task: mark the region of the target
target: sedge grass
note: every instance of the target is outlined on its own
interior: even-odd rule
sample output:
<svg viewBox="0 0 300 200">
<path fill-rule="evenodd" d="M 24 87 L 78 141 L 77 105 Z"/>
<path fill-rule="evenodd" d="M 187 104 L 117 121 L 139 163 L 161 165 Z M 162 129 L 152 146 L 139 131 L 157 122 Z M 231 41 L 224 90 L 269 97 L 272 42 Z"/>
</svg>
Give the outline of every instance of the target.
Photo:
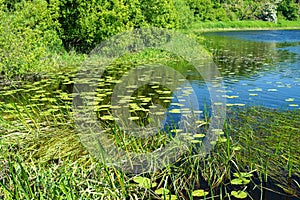
<svg viewBox="0 0 300 200">
<path fill-rule="evenodd" d="M 299 139 L 297 133 L 299 111 L 291 112 L 276 112 L 259 108 L 251 108 L 246 110 L 240 110 L 238 115 L 228 122 L 225 131 L 227 141 L 218 143 L 212 153 L 206 158 L 199 157 L 194 148 L 175 163 L 153 174 L 146 174 L 140 175 L 149 177 L 158 183 L 158 187 L 166 187 L 179 197 L 192 199 L 191 192 L 198 188 L 206 189 L 210 192 L 210 196 L 218 196 L 222 194 L 215 189 L 230 186 L 231 172 L 236 171 L 256 171 L 266 182 L 266 178 L 275 180 L 279 183 L 288 191 L 295 193 L 296 189 L 289 185 L 288 178 L 299 177 L 299 165 L 298 160 L 299 150 L 296 143 Z M 87 198 L 102 198 L 109 197 L 113 199 L 121 199 L 129 197 L 133 199 L 140 198 L 148 199 L 155 195 L 152 189 L 140 188 L 132 182 L 132 175 L 124 173 L 113 167 L 108 167 L 94 160 L 85 150 L 79 141 L 71 126 L 64 129 L 60 127 L 49 133 L 40 129 L 39 138 L 25 137 L 21 135 L 1 137 L 1 157 L 2 163 L 0 195 L 6 199 L 26 199 L 39 198 L 48 199 L 60 197 L 68 199 Z M 266 142 L 266 146 L 261 145 L 260 142 Z M 239 120 L 235 122 L 237 116 Z M 263 122 L 268 124 L 261 124 Z"/>
</svg>

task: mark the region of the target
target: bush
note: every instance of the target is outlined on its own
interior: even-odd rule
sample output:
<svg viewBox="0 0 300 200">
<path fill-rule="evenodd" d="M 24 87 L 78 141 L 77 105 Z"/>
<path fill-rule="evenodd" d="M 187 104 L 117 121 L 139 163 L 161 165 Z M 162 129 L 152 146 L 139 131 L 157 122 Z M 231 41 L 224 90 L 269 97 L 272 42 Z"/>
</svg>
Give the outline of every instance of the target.
<svg viewBox="0 0 300 200">
<path fill-rule="evenodd" d="M 155 0 L 151 1 L 145 0 L 109 0 L 105 1 L 99 0 L 92 1 L 78 0 L 61 0 L 60 9 L 60 16 L 59 20 L 62 26 L 63 31 L 61 36 L 67 49 L 75 48 L 81 52 L 88 52 L 98 44 L 107 38 L 123 31 L 129 30 L 133 28 L 152 26 L 167 28 L 174 28 L 178 27 L 179 20 L 174 6 L 172 1 L 164 0 Z"/>
<path fill-rule="evenodd" d="M 0 69 L 1 73 L 8 76 L 33 71 L 40 71 L 45 70 L 51 67 L 51 53 L 61 51 L 62 43 L 56 31 L 59 29 L 59 25 L 55 19 L 57 15 L 48 8 L 47 2 L 43 0 L 25 1 L 17 2 L 13 4 L 8 4 L 2 0 L 0 11 L 1 18 L 0 19 Z"/>
<path fill-rule="evenodd" d="M 293 21 L 297 20 L 299 16 L 298 11 L 298 5 L 292 0 L 283 0 L 279 5 L 277 10 L 285 17 L 285 19 Z"/>
<path fill-rule="evenodd" d="M 270 3 L 264 3 L 266 4 L 262 7 L 261 12 L 260 19 L 261 19 L 265 21 L 277 23 L 277 5 Z"/>
<path fill-rule="evenodd" d="M 174 0 L 174 6 L 176 10 L 178 18 L 179 18 L 179 23 L 180 28 L 188 28 L 194 21 L 194 13 L 193 13 L 185 0 Z"/>
</svg>

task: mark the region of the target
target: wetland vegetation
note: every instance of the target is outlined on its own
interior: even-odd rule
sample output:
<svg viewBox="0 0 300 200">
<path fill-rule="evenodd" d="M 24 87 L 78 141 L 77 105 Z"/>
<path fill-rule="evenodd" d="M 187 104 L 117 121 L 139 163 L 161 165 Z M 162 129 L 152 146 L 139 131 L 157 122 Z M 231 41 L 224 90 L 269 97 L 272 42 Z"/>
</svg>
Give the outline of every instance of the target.
<svg viewBox="0 0 300 200">
<path fill-rule="evenodd" d="M 256 21 L 252 26 L 249 22 L 233 20 L 255 20 L 266 17 L 259 8 L 272 9 L 272 5 L 262 1 L 253 2 L 245 0 L 240 4 L 229 1 L 206 1 L 202 4 L 192 0 L 171 2 L 160 0 L 153 4 L 142 1 L 111 1 L 87 4 L 82 1 L 18 1 L 0 0 L 1 28 L 0 45 L 3 49 L 0 53 L 0 153 L 0 199 L 274 199 L 300 199 L 300 193 L 300 75 L 300 30 L 290 30 L 214 32 L 199 31 L 199 28 L 254 27 L 261 23 L 267 26 L 278 27 L 288 24 L 294 28 L 299 26 L 296 1 L 283 0 L 277 6 L 277 23 Z M 151 152 L 172 142 L 177 135 L 181 135 L 190 142 L 186 151 L 171 163 L 156 171 L 137 174 L 100 162 L 80 140 L 80 130 L 76 125 L 78 119 L 74 118 L 74 88 L 77 78 L 85 75 L 80 68 L 89 55 L 85 54 L 99 42 L 121 31 L 144 26 L 156 26 L 168 28 L 180 28 L 209 52 L 221 75 L 224 85 L 216 93 L 226 99 L 226 119 L 222 130 L 215 130 L 219 136 L 212 151 L 205 157 L 200 147 L 210 126 L 212 109 L 207 84 L 193 65 L 183 58 L 170 52 L 150 49 L 121 56 L 108 66 L 96 85 L 96 93 L 93 97 L 93 112 L 97 115 L 96 122 L 100 124 L 110 142 L 128 152 Z M 155 74 L 157 80 L 139 87 L 129 78 L 123 78 L 134 68 L 150 66 L 157 63 L 170 67 L 181 74 L 185 79 L 174 78 L 162 83 L 163 74 Z M 122 81 L 128 81 L 127 87 L 120 89 L 119 105 L 125 105 L 129 114 L 125 115 L 128 120 L 122 124 L 112 112 L 120 108 L 112 104 L 113 89 Z M 157 134 L 145 137 L 124 134 L 134 126 L 145 127 L 150 124 L 157 126 Z M 186 134 L 178 122 L 184 114 L 196 119 L 188 122 L 191 128 Z M 185 101 L 192 94 L 196 95 L 198 108 L 191 110 Z M 151 74 L 139 74 L 140 81 Z M 205 5 L 213 11 L 209 13 Z"/>
</svg>

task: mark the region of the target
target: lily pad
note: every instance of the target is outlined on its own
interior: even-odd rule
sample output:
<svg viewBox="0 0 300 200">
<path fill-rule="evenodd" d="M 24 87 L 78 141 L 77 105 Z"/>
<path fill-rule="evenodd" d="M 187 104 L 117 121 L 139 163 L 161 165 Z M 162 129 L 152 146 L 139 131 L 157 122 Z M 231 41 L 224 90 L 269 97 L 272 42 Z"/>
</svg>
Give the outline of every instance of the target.
<svg viewBox="0 0 300 200">
<path fill-rule="evenodd" d="M 289 104 L 290 107 L 298 107 L 300 105 L 296 104 Z"/>
<path fill-rule="evenodd" d="M 193 137 L 196 138 L 201 138 L 205 137 L 205 134 L 194 134 Z"/>
<path fill-rule="evenodd" d="M 181 113 L 180 109 L 173 109 L 169 111 L 170 113 L 179 114 Z"/>
<path fill-rule="evenodd" d="M 287 102 L 293 102 L 294 100 L 294 98 L 288 98 L 284 100 Z"/>
<path fill-rule="evenodd" d="M 243 191 L 231 191 L 231 195 L 235 197 L 236 198 L 243 199 L 247 197 L 247 193 Z"/>
<path fill-rule="evenodd" d="M 273 92 L 277 92 L 279 90 L 275 89 L 269 89 L 266 91 Z"/>
<path fill-rule="evenodd" d="M 138 183 L 138 186 L 142 188 L 149 189 L 156 186 L 157 185 L 156 182 L 150 182 L 152 181 L 148 178 L 139 176 L 137 176 L 133 178 L 134 182 Z"/>
<path fill-rule="evenodd" d="M 169 194 L 170 191 L 168 189 L 164 188 L 160 188 L 156 190 L 155 189 L 155 193 L 159 195 L 164 195 Z"/>
<path fill-rule="evenodd" d="M 200 190 L 196 190 L 192 192 L 192 196 L 197 197 L 202 197 L 207 195 L 208 194 L 210 193 L 202 189 L 198 189 Z"/>
</svg>

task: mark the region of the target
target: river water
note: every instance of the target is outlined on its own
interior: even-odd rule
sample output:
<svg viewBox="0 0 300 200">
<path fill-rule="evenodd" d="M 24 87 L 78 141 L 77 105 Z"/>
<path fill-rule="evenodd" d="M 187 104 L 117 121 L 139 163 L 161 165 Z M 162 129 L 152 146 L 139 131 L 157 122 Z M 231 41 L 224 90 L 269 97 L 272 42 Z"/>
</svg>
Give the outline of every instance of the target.
<svg viewBox="0 0 300 200">
<path fill-rule="evenodd" d="M 246 31 L 224 32 L 207 33 L 204 35 L 206 39 L 205 46 L 215 53 L 215 62 L 222 74 L 226 90 L 227 106 L 241 105 L 250 106 L 254 105 L 282 109 L 299 109 L 300 103 L 300 30 L 264 30 L 262 31 Z M 194 80 L 194 85 L 198 82 Z"/>
</svg>

